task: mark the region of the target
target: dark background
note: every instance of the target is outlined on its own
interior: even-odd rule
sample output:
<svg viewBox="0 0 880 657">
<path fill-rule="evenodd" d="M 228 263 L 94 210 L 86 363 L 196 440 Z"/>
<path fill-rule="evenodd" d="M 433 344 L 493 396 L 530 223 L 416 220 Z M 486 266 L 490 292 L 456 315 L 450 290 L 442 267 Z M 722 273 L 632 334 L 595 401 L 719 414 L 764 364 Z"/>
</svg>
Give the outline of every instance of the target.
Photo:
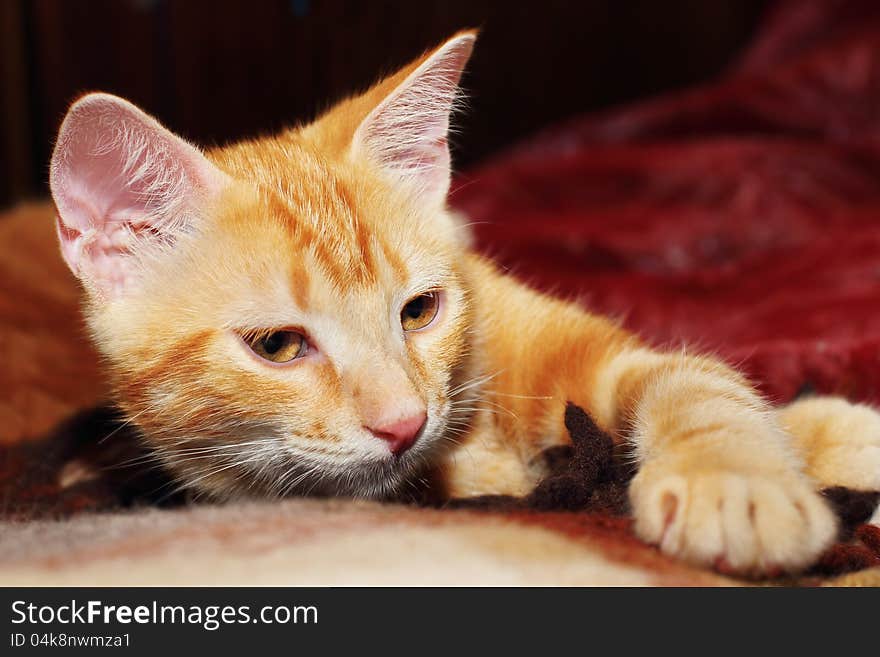
<svg viewBox="0 0 880 657">
<path fill-rule="evenodd" d="M 269 131 L 310 118 L 338 98 L 364 87 L 464 26 L 483 28 L 465 83 L 470 95 L 470 112 L 459 120 L 461 131 L 454 144 L 457 167 L 464 167 L 558 119 L 709 79 L 730 63 L 751 34 L 766 3 L 762 0 L 544 0 L 537 2 L 470 0 L 355 1 L 349 0 L 0 0 L 0 206 L 45 193 L 46 169 L 54 134 L 69 102 L 82 91 L 99 89 L 125 96 L 186 137 L 206 146 Z"/>
</svg>

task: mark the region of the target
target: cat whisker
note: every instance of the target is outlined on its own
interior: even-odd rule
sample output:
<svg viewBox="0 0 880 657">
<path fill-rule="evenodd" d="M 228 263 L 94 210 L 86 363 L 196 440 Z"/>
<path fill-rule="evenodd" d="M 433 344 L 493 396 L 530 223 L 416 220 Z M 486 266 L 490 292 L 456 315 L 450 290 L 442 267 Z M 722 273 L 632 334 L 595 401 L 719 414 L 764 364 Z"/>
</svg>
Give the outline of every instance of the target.
<svg viewBox="0 0 880 657">
<path fill-rule="evenodd" d="M 518 394 L 506 393 L 493 390 L 485 391 L 485 394 L 492 395 L 502 396 L 520 399 L 543 400 L 551 400 L 556 398 L 548 395 L 546 396 L 520 395 Z"/>
<path fill-rule="evenodd" d="M 488 408 L 481 406 L 474 406 L 470 407 L 462 407 L 453 409 L 452 413 L 478 412 L 482 412 L 499 415 L 503 412 L 507 413 L 518 419 L 515 414 L 507 409 L 501 408 L 497 409 L 493 408 Z"/>
<path fill-rule="evenodd" d="M 227 465 L 221 467 L 215 468 L 200 476 L 195 478 L 188 478 L 187 487 L 191 487 L 196 488 L 199 483 L 205 480 L 215 476 L 232 468 L 239 467 L 248 463 L 258 460 L 257 456 L 240 461 L 235 461 Z"/>
<path fill-rule="evenodd" d="M 477 376 L 457 386 L 448 392 L 447 397 L 451 399 L 468 390 L 486 383 L 501 374 L 505 370 L 500 370 L 492 374 Z"/>
<path fill-rule="evenodd" d="M 231 443 L 215 446 L 177 449 L 174 449 L 175 461 L 182 462 L 192 458 L 209 458 L 215 456 L 222 456 L 223 453 L 237 450 L 243 447 L 258 445 L 265 441 L 248 441 L 243 443 Z M 161 460 L 162 457 L 156 452 L 150 452 L 115 464 L 109 467 L 132 467 L 156 460 Z M 181 441 L 182 444 L 187 441 Z"/>
<path fill-rule="evenodd" d="M 132 416 L 128 418 L 108 434 L 99 440 L 97 444 L 102 444 L 118 433 L 120 431 L 128 426 L 135 420 L 146 412 L 156 409 L 148 404 L 148 406 Z"/>
</svg>

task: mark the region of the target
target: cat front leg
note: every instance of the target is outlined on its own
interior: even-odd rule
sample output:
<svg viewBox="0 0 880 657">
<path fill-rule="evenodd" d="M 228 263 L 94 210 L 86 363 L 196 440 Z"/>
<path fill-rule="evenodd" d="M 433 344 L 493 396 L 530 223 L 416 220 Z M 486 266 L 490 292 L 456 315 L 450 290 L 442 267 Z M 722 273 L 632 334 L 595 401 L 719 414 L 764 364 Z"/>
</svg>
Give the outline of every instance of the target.
<svg viewBox="0 0 880 657">
<path fill-rule="evenodd" d="M 855 404 L 841 398 L 820 396 L 801 399 L 777 410 L 779 422 L 792 437 L 804 459 L 807 473 L 824 487 L 842 486 L 857 490 L 880 491 L 880 412 L 864 404 Z"/>
<path fill-rule="evenodd" d="M 484 392 L 495 407 L 502 404 L 507 412 L 492 414 L 498 432 L 524 463 L 546 448 L 568 441 L 562 420 L 564 404 L 570 400 L 588 411 L 600 426 L 617 439 L 631 441 L 640 467 L 629 488 L 636 534 L 672 556 L 745 574 L 800 570 L 813 562 L 835 537 L 837 521 L 806 470 L 804 460 L 791 436 L 780 425 L 778 415 L 741 375 L 715 359 L 693 355 L 652 351 L 611 321 L 585 313 L 579 308 L 535 292 L 500 274 L 483 259 L 470 260 L 476 322 L 483 333 L 485 372 L 495 375 Z"/>
<path fill-rule="evenodd" d="M 636 534 L 671 556 L 741 574 L 754 575 L 784 571 L 794 572 L 810 565 L 835 537 L 837 522 L 808 475 L 793 440 L 778 423 L 775 413 L 739 374 L 713 359 L 679 354 L 660 354 L 644 349 L 625 350 L 610 359 L 601 372 L 593 403 L 600 420 L 625 426 L 641 467 L 631 483 L 630 494 Z"/>
</svg>

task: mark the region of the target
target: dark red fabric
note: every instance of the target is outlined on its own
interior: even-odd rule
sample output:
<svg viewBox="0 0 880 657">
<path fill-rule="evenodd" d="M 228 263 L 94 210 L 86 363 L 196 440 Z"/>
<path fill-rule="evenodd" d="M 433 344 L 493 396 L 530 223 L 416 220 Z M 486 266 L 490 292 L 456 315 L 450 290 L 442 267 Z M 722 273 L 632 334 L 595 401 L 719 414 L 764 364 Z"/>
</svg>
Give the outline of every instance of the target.
<svg viewBox="0 0 880 657">
<path fill-rule="evenodd" d="M 803 387 L 880 403 L 880 3 L 872 1 L 797 1 L 775 4 L 753 44 L 717 83 L 559 125 L 459 178 L 452 195 L 453 204 L 468 214 L 481 248 L 523 278 L 545 289 L 580 298 L 591 310 L 624 318 L 625 324 L 657 344 L 689 344 L 718 353 L 745 368 L 773 399 L 791 399 Z"/>
</svg>

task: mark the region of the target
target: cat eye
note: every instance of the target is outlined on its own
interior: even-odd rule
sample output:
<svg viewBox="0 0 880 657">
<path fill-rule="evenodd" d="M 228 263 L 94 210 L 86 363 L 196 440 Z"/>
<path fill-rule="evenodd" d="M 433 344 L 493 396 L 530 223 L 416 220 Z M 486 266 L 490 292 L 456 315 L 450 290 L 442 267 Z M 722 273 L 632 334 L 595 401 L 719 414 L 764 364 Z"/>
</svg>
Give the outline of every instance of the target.
<svg viewBox="0 0 880 657">
<path fill-rule="evenodd" d="M 401 323 L 404 331 L 414 331 L 422 329 L 426 327 L 433 321 L 437 314 L 440 303 L 440 295 L 439 291 L 430 291 L 417 296 L 412 299 L 405 304 L 401 312 Z"/>
<path fill-rule="evenodd" d="M 256 355 L 268 361 L 275 363 L 287 363 L 305 355 L 308 350 L 308 344 L 305 339 L 300 333 L 290 330 L 277 330 L 261 333 L 251 337 L 243 336 L 243 340 Z"/>
</svg>

